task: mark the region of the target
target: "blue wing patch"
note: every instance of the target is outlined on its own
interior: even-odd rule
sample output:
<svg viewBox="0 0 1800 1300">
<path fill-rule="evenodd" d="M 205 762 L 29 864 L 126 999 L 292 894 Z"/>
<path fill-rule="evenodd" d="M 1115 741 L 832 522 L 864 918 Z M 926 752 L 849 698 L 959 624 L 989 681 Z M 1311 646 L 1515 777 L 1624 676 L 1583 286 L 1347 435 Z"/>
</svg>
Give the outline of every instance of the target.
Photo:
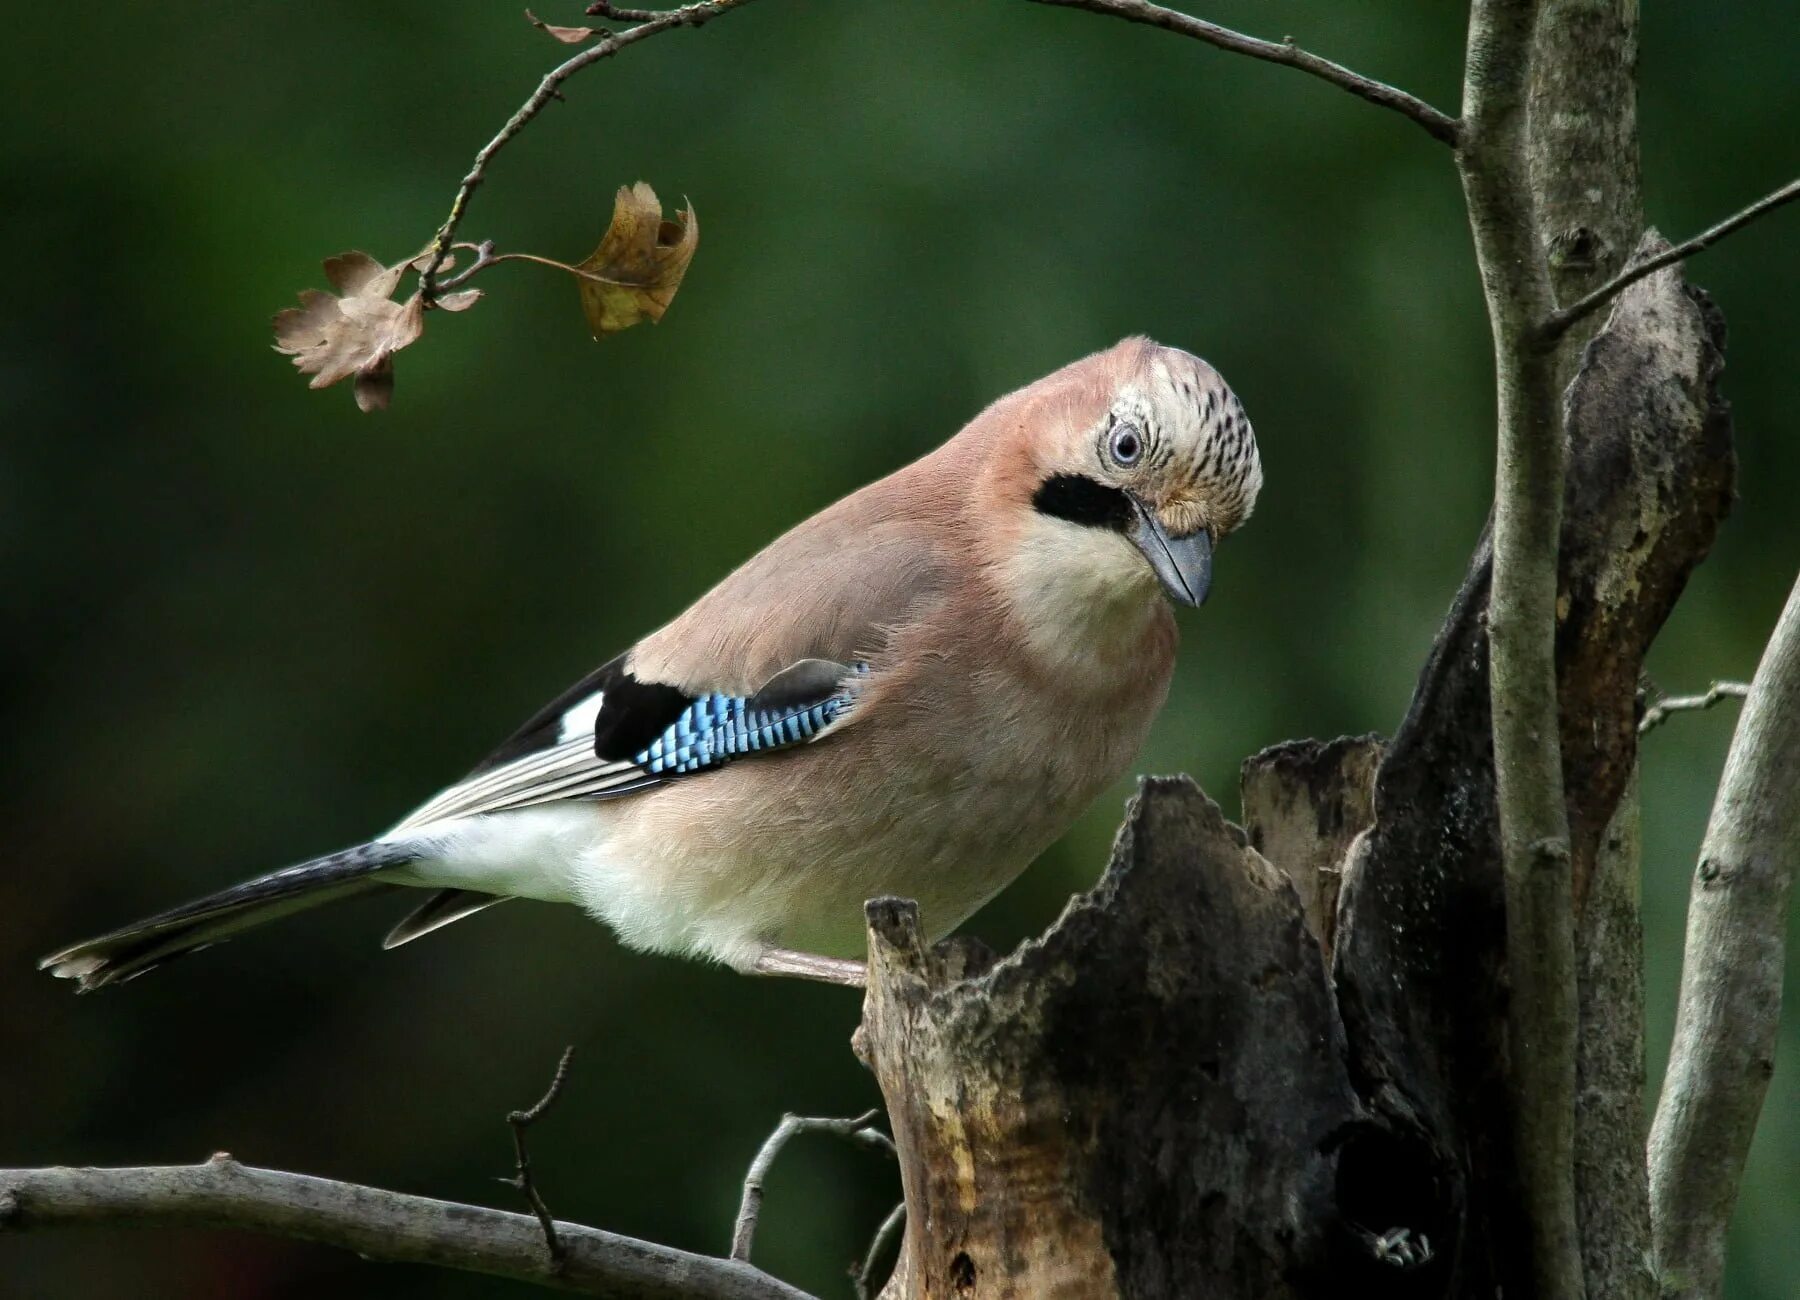
<svg viewBox="0 0 1800 1300">
<path fill-rule="evenodd" d="M 658 737 L 631 759 L 646 775 L 675 776 L 717 767 L 732 758 L 805 743 L 838 719 L 851 707 L 853 697 L 846 683 L 813 700 L 770 700 L 768 687 L 754 696 L 730 695 L 714 692 L 694 700 Z M 849 669 L 856 677 L 869 672 L 867 663 L 858 662 Z"/>
</svg>

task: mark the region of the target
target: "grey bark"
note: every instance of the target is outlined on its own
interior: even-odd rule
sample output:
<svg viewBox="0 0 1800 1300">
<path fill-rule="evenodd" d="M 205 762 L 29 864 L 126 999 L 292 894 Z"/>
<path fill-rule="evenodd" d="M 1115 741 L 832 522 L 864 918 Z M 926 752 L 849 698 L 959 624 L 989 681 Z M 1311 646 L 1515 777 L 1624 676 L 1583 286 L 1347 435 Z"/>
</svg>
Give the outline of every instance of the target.
<svg viewBox="0 0 1800 1300">
<path fill-rule="evenodd" d="M 561 1221 L 555 1229 L 565 1252 L 560 1262 L 550 1260 L 542 1227 L 534 1217 L 283 1172 L 247 1167 L 222 1155 L 196 1166 L 120 1169 L 61 1168 L 0 1170 L 0 1231 L 121 1222 L 142 1226 L 250 1229 L 350 1249 L 369 1259 L 439 1265 L 535 1283 L 554 1289 L 621 1300 L 811 1300 L 805 1294 L 743 1263 L 701 1256 Z"/>
<path fill-rule="evenodd" d="M 1577 922 L 1577 979 L 1581 1032 L 1578 1044 L 1574 1165 L 1577 1219 L 1587 1300 L 1649 1300 L 1656 1292 L 1650 1261 L 1650 1217 L 1644 1152 L 1646 1139 L 1640 867 L 1639 810 L 1635 778 L 1629 785 L 1599 845 L 1585 905 Z"/>
<path fill-rule="evenodd" d="M 1473 0 L 1469 27 L 1463 120 L 1458 159 L 1494 345 L 1498 431 L 1488 620 L 1491 638 L 1491 717 L 1508 929 L 1506 965 L 1511 994 L 1505 1006 L 1511 1053 L 1512 1152 L 1532 1237 L 1533 1293 L 1547 1300 L 1578 1300 L 1582 1289 L 1572 1180 L 1577 1026 L 1569 827 L 1563 783 L 1554 646 L 1557 598 L 1557 555 L 1567 451 L 1557 416 L 1555 357 L 1536 345 L 1535 330 L 1555 307 L 1539 233 L 1527 162 L 1529 90 L 1541 0 Z"/>
<path fill-rule="evenodd" d="M 1624 267 L 1643 231 L 1637 114 L 1638 0 L 1543 0 L 1530 79 L 1527 160 L 1540 240 L 1545 248 L 1553 291 L 1558 303 L 1567 304 L 1602 284 Z M 1570 341 L 1569 360 L 1592 333 L 1597 323 Z"/>
<path fill-rule="evenodd" d="M 1650 1184 L 1656 1233 L 1656 1259 L 1666 1295 L 1688 1299 L 1721 1294 L 1725 1239 L 1750 1143 L 1772 1070 L 1782 996 L 1788 901 L 1800 852 L 1800 586 L 1797 582 L 1750 687 L 1708 825 L 1692 887 L 1680 999 L 1670 1068 L 1656 1116 L 1650 1148 Z"/>
</svg>

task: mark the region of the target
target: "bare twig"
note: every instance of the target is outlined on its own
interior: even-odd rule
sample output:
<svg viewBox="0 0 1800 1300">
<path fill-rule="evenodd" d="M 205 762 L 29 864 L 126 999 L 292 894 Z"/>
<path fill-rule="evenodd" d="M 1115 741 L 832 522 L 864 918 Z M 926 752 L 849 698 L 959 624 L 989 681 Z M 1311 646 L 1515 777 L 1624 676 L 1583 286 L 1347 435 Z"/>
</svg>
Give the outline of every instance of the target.
<svg viewBox="0 0 1800 1300">
<path fill-rule="evenodd" d="M 1751 684 L 1708 824 L 1692 889 L 1674 1044 L 1648 1147 L 1655 1258 L 1666 1296 L 1697 1299 L 1721 1293 L 1725 1239 L 1749 1147 L 1773 1068 L 1782 995 L 1788 901 L 1800 852 L 1800 799 L 1795 799 L 1795 773 L 1800 771 L 1800 585 L 1797 580 Z"/>
<path fill-rule="evenodd" d="M 818 1118 L 786 1114 L 752 1161 L 744 1181 L 740 1208 L 734 1226 L 730 1257 L 736 1261 L 748 1263 L 764 1195 L 764 1184 L 770 1169 L 787 1143 L 798 1135 L 817 1132 L 829 1133 L 892 1154 L 894 1150 L 892 1140 L 873 1125 L 882 1112 L 873 1109 L 853 1118 Z"/>
<path fill-rule="evenodd" d="M 420 277 L 420 290 L 427 303 L 441 290 L 435 280 L 463 218 L 474 190 L 482 183 L 492 158 L 553 100 L 560 98 L 560 85 L 581 70 L 615 54 L 633 44 L 678 27 L 697 28 L 722 13 L 749 4 L 752 0 L 700 0 L 667 11 L 615 10 L 608 6 L 591 7 L 589 12 L 640 24 L 606 37 L 576 53 L 552 70 L 491 140 L 479 150 L 470 169 L 459 184 L 448 215 L 424 252 L 430 259 Z"/>
<path fill-rule="evenodd" d="M 1411 119 L 1436 139 L 1455 148 L 1458 142 L 1460 122 L 1416 97 L 1297 47 L 1290 37 L 1278 43 L 1256 38 L 1144 0 L 1033 0 L 1040 4 L 1081 9 L 1175 32 L 1226 50 L 1264 61 L 1293 67 L 1330 83 L 1366 101 L 1397 112 Z"/>
<path fill-rule="evenodd" d="M 1546 261 L 1539 241 L 1527 166 L 1527 94 L 1540 0 L 1473 0 L 1465 70 L 1464 114 L 1458 158 L 1495 347 L 1498 437 L 1489 618 L 1491 711 L 1506 898 L 1510 1067 L 1514 1104 L 1514 1152 L 1532 1244 L 1533 1294 L 1548 1300 L 1577 1300 L 1583 1291 L 1573 1178 L 1577 1013 L 1574 954 L 1571 839 L 1564 795 L 1555 660 L 1557 570 L 1566 452 L 1558 415 L 1554 355 L 1536 344 L 1534 330 L 1554 306 Z"/>
<path fill-rule="evenodd" d="M 584 10 L 590 16 L 597 16 L 627 22 L 638 22 L 647 21 L 657 16 L 656 11 L 636 8 L 629 8 L 614 6 L 607 0 L 596 0 Z"/>
<path fill-rule="evenodd" d="M 514 1177 L 506 1181 L 522 1193 L 541 1225 L 546 1249 L 553 1268 L 561 1265 L 566 1254 L 558 1239 L 554 1220 L 533 1179 L 526 1141 L 526 1130 L 546 1113 L 555 1104 L 565 1084 L 575 1048 L 572 1044 L 564 1049 L 550 1085 L 540 1100 L 527 1110 L 516 1110 L 509 1113 L 507 1122 L 511 1128 L 515 1150 L 516 1172 Z"/>
<path fill-rule="evenodd" d="M 476 245 L 460 241 L 452 245 L 453 248 L 474 251 L 476 255 L 471 265 L 452 277 L 442 281 L 437 286 L 436 291 L 440 296 L 460 286 L 476 274 L 490 266 L 497 260 L 493 240 L 485 240 Z"/>
<path fill-rule="evenodd" d="M 1575 302 L 1550 314 L 1538 328 L 1538 339 L 1543 346 L 1551 345 L 1574 324 L 1605 304 L 1629 286 L 1655 272 L 1704 250 L 1756 219 L 1800 197 L 1800 179 L 1796 179 L 1688 240 L 1627 269 Z"/>
<path fill-rule="evenodd" d="M 876 1295 L 875 1270 L 906 1222 L 906 1206 L 903 1200 L 896 1205 L 878 1228 L 861 1263 L 851 1269 L 852 1282 L 858 1300 L 873 1300 Z"/>
<path fill-rule="evenodd" d="M 1666 696 L 1647 709 L 1639 723 L 1638 730 L 1640 735 L 1647 733 L 1665 721 L 1674 713 L 1710 709 L 1726 698 L 1744 699 L 1750 690 L 1747 683 L 1732 681 L 1714 681 L 1703 695 Z"/>
<path fill-rule="evenodd" d="M 143 1226 L 245 1229 L 340 1247 L 374 1260 L 428 1264 L 481 1273 L 614 1300 L 810 1300 L 814 1298 L 744 1263 L 703 1256 L 563 1221 L 556 1226 L 566 1254 L 560 1267 L 545 1259 L 540 1225 L 531 1216 L 240 1164 L 221 1154 L 201 1165 L 139 1168 L 0 1169 L 0 1232 L 101 1223 Z"/>
</svg>

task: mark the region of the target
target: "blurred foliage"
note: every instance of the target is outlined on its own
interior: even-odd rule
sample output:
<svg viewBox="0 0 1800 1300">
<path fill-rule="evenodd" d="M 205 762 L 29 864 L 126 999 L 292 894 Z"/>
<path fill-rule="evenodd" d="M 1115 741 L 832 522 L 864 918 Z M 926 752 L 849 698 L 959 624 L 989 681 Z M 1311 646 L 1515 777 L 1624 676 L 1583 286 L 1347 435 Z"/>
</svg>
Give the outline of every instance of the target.
<svg viewBox="0 0 1800 1300">
<path fill-rule="evenodd" d="M 564 1103 L 533 1137 L 540 1182 L 559 1215 L 702 1250 L 723 1250 L 742 1169 L 782 1110 L 855 1114 L 875 1093 L 848 1051 L 855 996 L 627 953 L 573 910 L 518 904 L 388 955 L 376 950 L 392 904 L 317 913 L 80 1002 L 30 968 L 51 947 L 264 868 L 362 839 L 459 772 L 546 697 L 668 616 L 782 528 L 940 441 L 994 396 L 1132 331 L 1201 352 L 1227 374 L 1256 422 L 1269 478 L 1259 515 L 1220 555 L 1215 600 L 1187 615 L 1181 675 L 1139 770 L 1189 769 L 1231 808 L 1239 759 L 1278 739 L 1392 728 L 1487 510 L 1491 464 L 1490 356 L 1456 182 L 1446 153 L 1415 127 L 1305 78 L 1137 27 L 1017 4 L 769 0 L 696 33 L 676 32 L 587 72 L 496 163 L 462 233 L 517 248 L 581 246 L 622 180 L 640 176 L 708 211 L 707 245 L 668 319 L 596 347 L 571 321 L 564 278 L 519 265 L 483 276 L 491 300 L 410 353 L 393 410 L 367 417 L 335 394 L 308 394 L 268 346 L 268 315 L 343 247 L 400 259 L 431 237 L 470 158 L 564 50 L 504 6 L 448 0 L 174 3 L 14 9 L 0 54 L 12 105 L 0 152 L 10 291 L 0 322 L 0 545 L 6 557 L 7 869 L 0 876 L 0 1163 L 188 1161 L 225 1147 L 244 1159 L 453 1197 L 508 1203 L 506 1110 L 537 1097 L 565 1041 L 581 1047 Z M 1781 214 L 1695 263 L 1733 327 L 1727 382 L 1741 431 L 1743 501 L 1654 653 L 1653 672 L 1671 690 L 1749 673 L 1800 559 L 1792 214 Z M 1799 96 L 1784 0 L 1647 11 L 1641 101 L 1649 214 L 1680 237 L 1792 175 Z M 111 1230 L 0 1240 L 0 1292 L 19 1297 L 513 1296 L 524 1289 L 248 1237 Z M 1653 1079 L 1669 1039 L 1687 879 L 1736 706 L 1661 728 L 1643 774 Z M 827 1142 L 795 1147 L 773 1177 L 758 1261 L 828 1296 L 898 1193 L 892 1165 Z M 1460 7 L 1209 0 L 1206 16 L 1303 43 L 1454 109 L 1462 44 Z M 1800 1015 L 1791 1015 L 1733 1237 L 1732 1300 L 1778 1300 L 1800 1288 Z M 972 927 L 998 943 L 1035 931 L 1098 872 L 1125 785 Z"/>
</svg>

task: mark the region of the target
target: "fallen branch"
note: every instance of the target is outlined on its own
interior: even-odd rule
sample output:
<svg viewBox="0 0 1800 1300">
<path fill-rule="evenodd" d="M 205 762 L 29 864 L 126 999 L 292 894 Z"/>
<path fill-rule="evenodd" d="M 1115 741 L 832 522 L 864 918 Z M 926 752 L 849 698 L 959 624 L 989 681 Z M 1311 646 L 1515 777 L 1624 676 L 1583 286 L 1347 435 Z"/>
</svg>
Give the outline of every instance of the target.
<svg viewBox="0 0 1800 1300">
<path fill-rule="evenodd" d="M 1751 1140 L 1773 1069 L 1782 994 L 1788 901 L 1800 852 L 1800 799 L 1795 799 L 1794 774 L 1800 771 L 1800 581 L 1796 583 L 1751 684 L 1705 834 L 1691 895 L 1674 1045 L 1649 1144 L 1651 1210 L 1657 1268 L 1667 1297 L 1716 1297 L 1721 1291 L 1726 1237 Z"/>
<path fill-rule="evenodd" d="M 1226 50 L 1263 61 L 1293 67 L 1336 86 L 1364 100 L 1399 113 L 1418 124 L 1434 138 L 1454 148 L 1458 142 L 1460 122 L 1417 97 L 1297 47 L 1290 37 L 1278 42 L 1259 39 L 1144 0 L 1032 0 L 1041 4 L 1080 9 L 1174 32 Z"/>
<path fill-rule="evenodd" d="M 790 1140 L 801 1134 L 819 1132 L 828 1133 L 893 1154 L 893 1141 L 873 1126 L 881 1111 L 871 1110 L 854 1118 L 819 1118 L 786 1114 L 754 1158 L 744 1180 L 740 1209 L 734 1224 L 730 1259 L 748 1264 L 762 1205 L 766 1178 L 775 1161 Z"/>
<path fill-rule="evenodd" d="M 1704 250 L 1760 217 L 1800 197 L 1800 179 L 1796 179 L 1690 239 L 1627 269 L 1575 302 L 1550 314 L 1539 327 L 1538 338 L 1544 347 L 1550 346 L 1573 325 L 1646 276 Z"/>
<path fill-rule="evenodd" d="M 565 1254 L 559 1266 L 545 1258 L 541 1225 L 531 1216 L 280 1171 L 244 1166 L 222 1153 L 201 1165 L 165 1167 L 0 1169 L 0 1231 L 110 1222 L 140 1226 L 246 1229 L 349 1249 L 368 1259 L 444 1266 L 617 1300 L 814 1300 L 810 1296 L 744 1263 L 695 1254 L 567 1222 L 555 1224 Z"/>
<path fill-rule="evenodd" d="M 1709 710 L 1725 698 L 1744 699 L 1750 690 L 1748 683 L 1732 681 L 1714 681 L 1704 694 L 1696 695 L 1664 697 L 1645 711 L 1637 729 L 1642 736 L 1660 725 L 1672 715 L 1679 712 Z"/>
</svg>

